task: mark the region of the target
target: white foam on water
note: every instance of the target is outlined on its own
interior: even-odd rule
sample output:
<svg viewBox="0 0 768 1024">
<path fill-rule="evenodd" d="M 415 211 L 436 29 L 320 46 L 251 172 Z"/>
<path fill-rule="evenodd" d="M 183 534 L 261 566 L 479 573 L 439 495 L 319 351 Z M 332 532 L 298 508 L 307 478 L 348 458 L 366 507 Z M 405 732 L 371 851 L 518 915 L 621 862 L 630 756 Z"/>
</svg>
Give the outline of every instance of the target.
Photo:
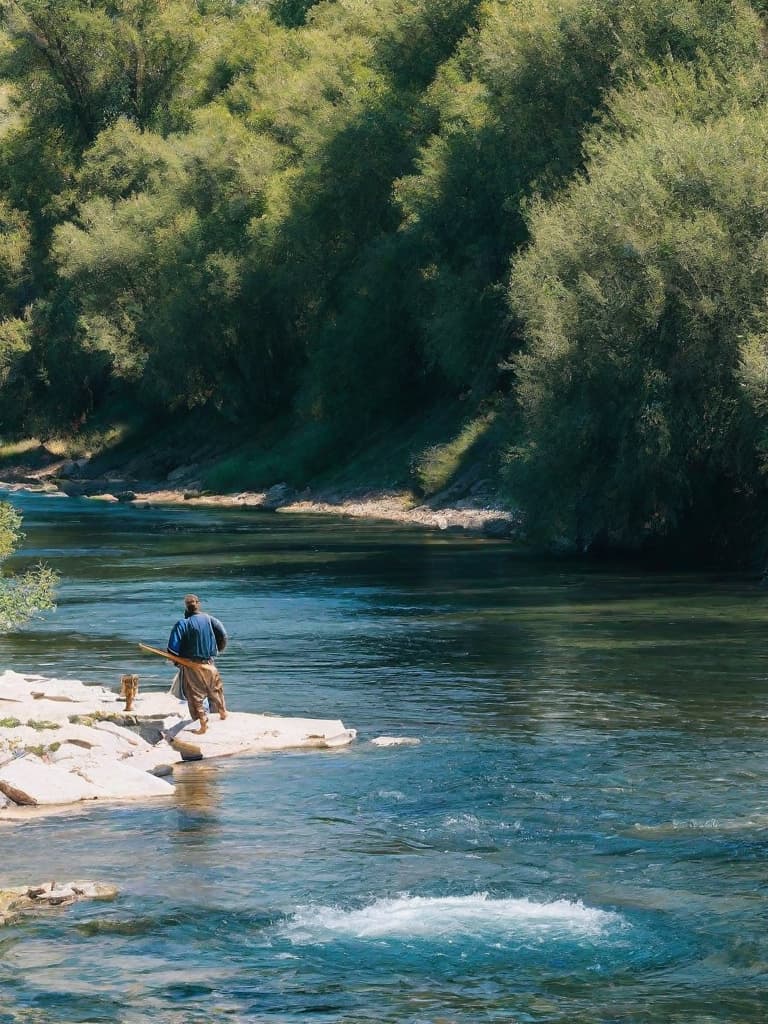
<svg viewBox="0 0 768 1024">
<path fill-rule="evenodd" d="M 653 838 L 669 836 L 677 834 L 712 833 L 729 833 L 758 828 L 766 828 L 768 824 L 768 814 L 762 813 L 756 813 L 743 818 L 722 818 L 675 820 L 654 824 L 636 823 L 630 831 L 639 836 L 646 836 Z"/>
<path fill-rule="evenodd" d="M 443 827 L 450 830 L 474 832 L 479 833 L 486 830 L 490 832 L 494 830 L 503 831 L 513 830 L 514 831 L 522 831 L 522 823 L 518 821 L 507 822 L 501 821 L 488 822 L 472 814 L 448 815 L 443 821 Z"/>
<path fill-rule="evenodd" d="M 616 913 L 588 907 L 580 901 L 558 900 L 542 903 L 524 899 L 491 899 L 485 892 L 468 896 L 450 897 L 423 897 L 404 895 L 395 898 L 378 900 L 368 906 L 354 910 L 323 906 L 301 906 L 280 931 L 293 942 L 325 942 L 340 938 L 371 939 L 392 938 L 401 939 L 425 939 L 450 942 L 459 937 L 495 942 L 502 941 L 534 942 L 555 938 L 577 939 L 600 938 L 607 930 L 625 926 L 624 919 Z"/>
<path fill-rule="evenodd" d="M 476 832 L 482 831 L 483 823 L 477 816 L 470 814 L 462 814 L 460 815 L 447 817 L 444 821 L 444 827 L 451 829 L 458 829 Z"/>
</svg>

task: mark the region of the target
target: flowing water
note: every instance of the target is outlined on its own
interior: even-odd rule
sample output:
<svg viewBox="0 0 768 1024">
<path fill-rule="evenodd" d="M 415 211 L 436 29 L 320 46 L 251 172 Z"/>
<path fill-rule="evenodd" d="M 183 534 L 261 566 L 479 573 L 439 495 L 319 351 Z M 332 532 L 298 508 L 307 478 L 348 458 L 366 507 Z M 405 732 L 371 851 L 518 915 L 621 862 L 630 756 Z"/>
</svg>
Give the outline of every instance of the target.
<svg viewBox="0 0 768 1024">
<path fill-rule="evenodd" d="M 221 667 L 230 706 L 237 710 L 340 718 L 360 733 L 351 749 L 272 754 L 183 767 L 173 802 L 101 807 L 0 827 L 3 884 L 89 876 L 119 885 L 120 897 L 112 904 L 82 904 L 6 928 L 0 935 L 0 1022 L 192 1023 L 202 1022 L 454 1024 L 540 1022 L 731 1022 L 761 1024 L 768 1018 L 768 695 L 767 592 L 746 577 L 669 574 L 524 559 L 503 543 L 361 522 L 240 512 L 106 507 L 85 501 L 13 496 L 25 514 L 26 558 L 43 558 L 62 572 L 59 611 L 0 641 L 0 666 L 115 685 L 123 671 L 139 671 L 142 690 L 168 688 L 171 669 L 137 652 L 137 640 L 163 647 L 185 592 L 196 591 L 232 633 Z M 420 745 L 380 748 L 369 742 L 379 734 L 418 737 Z"/>
</svg>

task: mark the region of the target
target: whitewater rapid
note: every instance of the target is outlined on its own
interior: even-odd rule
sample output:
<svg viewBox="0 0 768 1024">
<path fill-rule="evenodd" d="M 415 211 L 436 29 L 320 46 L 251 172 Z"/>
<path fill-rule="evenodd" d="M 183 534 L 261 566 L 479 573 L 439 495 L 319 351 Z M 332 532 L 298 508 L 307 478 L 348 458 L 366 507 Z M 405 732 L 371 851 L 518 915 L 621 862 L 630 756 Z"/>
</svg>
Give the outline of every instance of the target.
<svg viewBox="0 0 768 1024">
<path fill-rule="evenodd" d="M 295 942 L 326 942 L 338 937 L 361 939 L 424 939 L 434 941 L 451 941 L 456 938 L 495 943 L 535 939 L 598 938 L 627 926 L 622 917 L 614 912 L 586 906 L 580 901 L 561 899 L 548 902 L 537 902 L 524 898 L 492 898 L 485 892 L 465 896 L 424 897 L 405 894 L 392 898 L 379 899 L 359 909 L 345 909 L 334 906 L 307 906 L 299 908 L 283 928 L 284 935 Z"/>
</svg>

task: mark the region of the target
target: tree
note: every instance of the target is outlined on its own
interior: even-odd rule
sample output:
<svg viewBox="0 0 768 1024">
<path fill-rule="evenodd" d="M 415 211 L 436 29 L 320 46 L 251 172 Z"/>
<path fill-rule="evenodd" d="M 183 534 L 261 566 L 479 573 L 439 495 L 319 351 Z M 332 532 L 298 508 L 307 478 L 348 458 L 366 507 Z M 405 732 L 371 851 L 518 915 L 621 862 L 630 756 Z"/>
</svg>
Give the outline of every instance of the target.
<svg viewBox="0 0 768 1024">
<path fill-rule="evenodd" d="M 10 576 L 0 576 L 0 630 L 7 631 L 21 624 L 38 612 L 55 607 L 53 596 L 58 577 L 54 571 L 43 565 L 39 565 L 22 573 Z M 23 537 L 20 528 L 23 517 L 7 502 L 0 502 L 0 566 L 14 552 Z"/>
<path fill-rule="evenodd" d="M 768 185 L 768 106 L 740 107 L 734 91 L 715 73 L 675 73 L 646 93 L 615 101 L 623 133 L 604 133 L 590 146 L 589 176 L 575 182 L 558 202 L 535 205 L 531 217 L 532 247 L 515 263 L 510 302 L 524 326 L 527 348 L 514 359 L 524 435 L 511 460 L 517 490 L 528 498 L 532 522 L 585 544 L 597 542 L 636 546 L 655 538 L 687 536 L 695 545 L 721 548 L 736 539 L 748 544 L 760 527 L 766 492 L 760 453 L 766 434 L 766 389 Z"/>
<path fill-rule="evenodd" d="M 230 407 L 258 405 L 265 396 L 244 371 L 248 353 L 238 342 L 238 330 L 244 331 L 241 297 L 242 264 L 251 220 L 262 212 L 265 179 L 271 168 L 272 146 L 247 132 L 223 106 L 214 105 L 196 114 L 194 131 L 165 139 L 121 119 L 103 133 L 86 153 L 78 182 L 86 199 L 78 206 L 77 217 L 55 230 L 52 252 L 59 270 L 60 294 L 70 295 L 77 312 L 72 331 L 73 346 L 94 372 L 128 383 L 142 379 L 143 404 L 190 408 L 226 397 Z M 262 371 L 267 353 L 260 351 Z"/>
<path fill-rule="evenodd" d="M 0 13 L 14 47 L 6 60 L 8 77 L 23 84 L 25 101 L 44 119 L 64 127 L 84 147 L 92 143 L 99 131 L 123 114 L 143 126 L 171 116 L 173 99 L 202 42 L 202 24 L 196 3 L 189 0 L 94 0 L 86 4 L 75 0 L 1 0 Z"/>
</svg>

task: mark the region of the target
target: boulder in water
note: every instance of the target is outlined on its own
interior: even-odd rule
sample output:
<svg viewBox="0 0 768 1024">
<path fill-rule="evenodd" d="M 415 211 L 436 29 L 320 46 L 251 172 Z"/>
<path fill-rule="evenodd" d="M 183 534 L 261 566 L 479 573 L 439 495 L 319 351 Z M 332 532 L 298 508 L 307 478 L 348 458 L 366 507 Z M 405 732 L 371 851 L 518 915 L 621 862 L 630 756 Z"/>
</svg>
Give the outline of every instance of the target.
<svg viewBox="0 0 768 1024">
<path fill-rule="evenodd" d="M 23 914 L 71 904 L 83 900 L 111 900 L 117 896 L 118 890 L 113 886 L 89 880 L 80 880 L 58 885 L 55 881 L 29 886 L 23 886 L 0 889 L 0 925 L 6 925 Z"/>
</svg>

